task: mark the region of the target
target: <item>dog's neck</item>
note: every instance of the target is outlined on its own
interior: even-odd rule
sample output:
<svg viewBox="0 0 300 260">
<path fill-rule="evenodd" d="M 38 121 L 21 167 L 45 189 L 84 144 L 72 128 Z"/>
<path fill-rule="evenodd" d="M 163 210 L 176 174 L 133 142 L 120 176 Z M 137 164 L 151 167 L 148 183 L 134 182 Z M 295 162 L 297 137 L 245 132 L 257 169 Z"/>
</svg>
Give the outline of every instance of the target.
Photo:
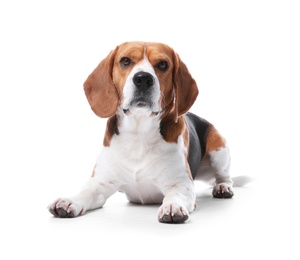
<svg viewBox="0 0 300 260">
<path fill-rule="evenodd" d="M 155 114 L 150 111 L 133 111 L 135 112 L 127 111 L 123 111 L 123 109 L 119 109 L 116 114 L 108 119 L 107 124 L 106 131 L 104 139 L 104 146 L 109 146 L 111 139 L 114 135 L 121 135 L 119 136 L 129 135 L 128 139 L 129 138 L 133 138 L 137 137 L 142 139 L 145 138 L 153 138 L 154 135 L 160 137 L 160 114 Z"/>
<path fill-rule="evenodd" d="M 134 113 L 130 112 L 129 113 L 125 113 L 122 111 L 118 111 L 119 112 L 118 114 L 119 124 L 118 126 L 120 134 L 124 133 L 125 134 L 131 134 L 145 136 L 146 139 L 148 134 L 149 135 L 155 133 L 159 133 L 160 121 L 160 115 L 158 114 L 154 114 L 150 111 L 135 111 Z"/>
<path fill-rule="evenodd" d="M 180 117 L 177 122 L 174 121 L 174 117 L 170 115 L 166 117 L 162 114 L 154 114 L 150 111 L 146 112 L 145 111 L 137 112 L 124 111 L 121 109 L 119 109 L 116 114 L 112 117 L 108 119 L 107 124 L 105 137 L 103 142 L 104 146 L 109 146 L 111 139 L 114 135 L 128 135 L 132 138 L 147 139 L 151 138 L 156 140 L 162 138 L 166 141 L 172 143 L 176 143 L 179 136 L 183 133 L 184 119 L 183 117 Z"/>
</svg>

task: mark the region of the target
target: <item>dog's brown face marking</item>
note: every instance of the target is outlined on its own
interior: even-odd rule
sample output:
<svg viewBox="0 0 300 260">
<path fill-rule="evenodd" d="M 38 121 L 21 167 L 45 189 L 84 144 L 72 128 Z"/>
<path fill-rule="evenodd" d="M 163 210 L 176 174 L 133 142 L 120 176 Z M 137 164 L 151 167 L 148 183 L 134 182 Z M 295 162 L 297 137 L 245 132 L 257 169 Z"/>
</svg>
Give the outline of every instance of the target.
<svg viewBox="0 0 300 260">
<path fill-rule="evenodd" d="M 112 74 L 113 81 L 115 86 L 120 94 L 121 104 L 123 100 L 122 92 L 123 94 L 123 88 L 128 77 L 133 67 L 138 64 L 146 58 L 150 63 L 154 69 L 155 73 L 159 80 L 160 88 L 162 94 L 161 99 L 161 108 L 164 109 L 166 105 L 170 104 L 173 98 L 173 94 L 172 75 L 174 65 L 173 58 L 173 50 L 169 47 L 163 44 L 153 43 L 133 42 L 135 43 L 129 42 L 118 46 L 117 51 L 115 55 L 114 64 Z"/>
</svg>

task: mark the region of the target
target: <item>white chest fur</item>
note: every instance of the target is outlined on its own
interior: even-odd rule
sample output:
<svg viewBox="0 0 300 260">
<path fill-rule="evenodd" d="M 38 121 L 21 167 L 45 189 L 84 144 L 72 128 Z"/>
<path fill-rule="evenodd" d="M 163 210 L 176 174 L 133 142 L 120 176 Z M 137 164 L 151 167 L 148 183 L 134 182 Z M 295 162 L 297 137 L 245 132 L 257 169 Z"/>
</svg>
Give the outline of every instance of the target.
<svg viewBox="0 0 300 260">
<path fill-rule="evenodd" d="M 170 186 L 179 181 L 178 179 L 187 177 L 185 163 L 185 149 L 181 135 L 176 143 L 168 143 L 162 138 L 159 128 L 159 117 L 152 117 L 141 115 L 139 116 L 124 116 L 121 121 L 119 128 L 119 134 L 113 136 L 109 147 L 105 147 L 100 154 L 98 159 L 95 173 L 95 177 L 103 179 L 104 182 L 118 182 L 118 190 L 126 193 L 129 200 L 133 202 L 146 204 L 153 203 L 161 203 L 164 196 L 165 191 Z"/>
</svg>

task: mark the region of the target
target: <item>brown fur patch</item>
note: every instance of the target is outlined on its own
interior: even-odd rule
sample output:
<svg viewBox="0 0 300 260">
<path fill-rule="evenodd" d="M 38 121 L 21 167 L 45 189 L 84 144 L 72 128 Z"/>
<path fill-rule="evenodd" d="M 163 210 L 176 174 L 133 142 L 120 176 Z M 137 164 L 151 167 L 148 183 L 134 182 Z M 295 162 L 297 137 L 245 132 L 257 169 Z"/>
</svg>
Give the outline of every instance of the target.
<svg viewBox="0 0 300 260">
<path fill-rule="evenodd" d="M 189 133 L 188 129 L 186 125 L 186 122 L 185 125 L 183 135 L 184 144 L 187 150 L 187 156 L 188 158 L 189 144 Z"/>
<path fill-rule="evenodd" d="M 206 148 L 206 152 L 208 153 L 214 151 L 216 151 L 225 146 L 226 142 L 225 140 L 219 133 L 213 125 L 212 124 L 207 135 Z"/>
<path fill-rule="evenodd" d="M 187 127 L 185 123 L 185 127 L 183 135 L 184 145 L 186 148 L 185 160 L 186 168 L 187 171 L 190 179 L 193 181 L 193 179 L 190 168 L 188 161 L 189 149 L 189 132 Z"/>
<path fill-rule="evenodd" d="M 97 165 L 97 163 L 94 167 L 91 177 L 94 177 L 95 175 L 95 169 Z"/>
<path fill-rule="evenodd" d="M 111 117 L 110 117 L 107 122 L 105 135 L 104 138 L 103 145 L 106 147 L 110 146 L 111 139 L 114 134 L 119 134 L 118 125 L 118 117 L 119 116 L 115 115 Z"/>
<path fill-rule="evenodd" d="M 179 135 L 183 134 L 183 133 L 185 126 L 185 122 L 183 117 L 181 117 L 179 118 L 177 124 L 174 120 L 174 116 L 170 115 L 161 120 L 160 127 L 160 132 L 166 142 L 173 143 L 177 143 L 177 142 Z"/>
</svg>

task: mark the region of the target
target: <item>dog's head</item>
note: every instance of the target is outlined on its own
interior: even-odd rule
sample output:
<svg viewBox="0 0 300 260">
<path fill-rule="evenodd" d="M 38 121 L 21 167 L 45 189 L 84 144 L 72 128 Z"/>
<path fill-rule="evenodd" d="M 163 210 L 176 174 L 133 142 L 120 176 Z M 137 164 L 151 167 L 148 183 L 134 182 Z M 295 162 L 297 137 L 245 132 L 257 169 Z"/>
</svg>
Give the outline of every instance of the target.
<svg viewBox="0 0 300 260">
<path fill-rule="evenodd" d="M 194 102 L 198 93 L 198 89 L 195 81 L 191 76 L 186 66 L 172 48 L 162 43 L 127 42 L 120 45 L 107 56 L 88 77 L 84 84 L 85 93 L 93 111 L 99 116 L 105 118 L 113 116 L 117 111 L 119 106 L 126 114 L 133 113 L 142 113 L 151 116 L 161 113 L 173 113 L 175 123 L 179 117 L 188 111 Z"/>
</svg>

